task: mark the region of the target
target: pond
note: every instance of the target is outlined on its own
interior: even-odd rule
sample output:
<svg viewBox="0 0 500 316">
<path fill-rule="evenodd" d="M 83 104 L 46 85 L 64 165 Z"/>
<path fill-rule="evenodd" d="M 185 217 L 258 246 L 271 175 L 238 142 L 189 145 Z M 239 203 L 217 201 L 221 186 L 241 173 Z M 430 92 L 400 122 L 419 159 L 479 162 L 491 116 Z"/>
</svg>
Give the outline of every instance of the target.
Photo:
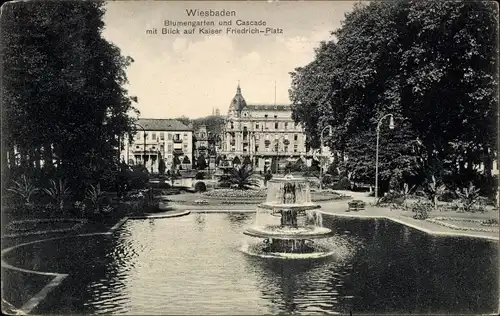
<svg viewBox="0 0 500 316">
<path fill-rule="evenodd" d="M 434 237 L 390 221 L 324 217 L 324 225 L 336 233 L 329 239 L 336 253 L 333 257 L 320 261 L 271 260 L 249 256 L 240 251 L 244 239 L 243 230 L 255 221 L 255 213 L 191 214 L 185 217 L 151 220 L 129 220 L 113 235 L 61 239 L 39 243 L 19 248 L 6 255 L 5 260 L 16 266 L 44 271 L 68 273 L 68 277 L 40 303 L 33 313 L 126 314 L 258 314 L 300 313 L 307 314 L 370 313 L 493 313 L 497 308 L 498 298 L 497 243 L 478 239 Z"/>
</svg>

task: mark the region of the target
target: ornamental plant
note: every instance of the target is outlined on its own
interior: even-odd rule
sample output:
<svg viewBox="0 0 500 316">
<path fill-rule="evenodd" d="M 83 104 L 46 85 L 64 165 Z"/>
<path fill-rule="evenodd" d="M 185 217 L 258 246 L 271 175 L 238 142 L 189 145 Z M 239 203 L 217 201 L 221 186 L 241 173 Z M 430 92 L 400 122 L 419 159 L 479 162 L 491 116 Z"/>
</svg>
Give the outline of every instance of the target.
<svg viewBox="0 0 500 316">
<path fill-rule="evenodd" d="M 44 192 L 49 195 L 54 203 L 55 206 L 61 211 L 63 210 L 65 201 L 67 201 L 71 195 L 71 191 L 65 180 L 60 179 L 58 180 L 60 181 L 56 182 L 54 180 L 50 180 L 50 188 L 46 189 L 44 189 Z"/>
<path fill-rule="evenodd" d="M 105 192 L 101 191 L 100 184 L 97 184 L 97 186 L 92 185 L 87 189 L 85 197 L 90 203 L 96 214 L 100 211 L 100 207 L 105 197 Z"/>
<path fill-rule="evenodd" d="M 456 192 L 460 200 L 461 204 L 461 209 L 466 212 L 470 212 L 475 210 L 474 209 L 475 205 L 479 198 L 479 188 L 477 188 L 470 182 L 468 186 L 464 188 L 461 189 L 457 189 Z"/>
<path fill-rule="evenodd" d="M 13 181 L 14 185 L 6 190 L 10 191 L 22 199 L 26 206 L 27 205 L 31 204 L 31 196 L 40 190 L 33 184 L 32 184 L 31 180 L 26 177 L 26 175 L 22 175 L 20 180 L 18 181 Z"/>
</svg>

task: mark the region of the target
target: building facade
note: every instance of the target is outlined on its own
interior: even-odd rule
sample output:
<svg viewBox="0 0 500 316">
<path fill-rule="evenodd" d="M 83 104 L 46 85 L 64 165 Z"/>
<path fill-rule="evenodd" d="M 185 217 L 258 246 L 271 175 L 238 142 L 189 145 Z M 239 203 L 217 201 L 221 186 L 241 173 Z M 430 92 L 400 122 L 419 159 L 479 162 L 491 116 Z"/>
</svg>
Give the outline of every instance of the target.
<svg viewBox="0 0 500 316">
<path fill-rule="evenodd" d="M 302 158 L 305 163 L 308 156 L 306 148 L 306 136 L 302 127 L 294 122 L 291 115 L 292 110 L 290 105 L 267 105 L 247 104 L 238 85 L 236 94 L 230 104 L 223 134 L 222 147 L 222 153 L 230 160 L 237 156 L 243 162 L 248 155 L 257 171 L 265 171 L 270 168 L 274 172 L 279 168 L 283 168 L 286 163 Z"/>
<path fill-rule="evenodd" d="M 208 136 L 207 126 L 205 125 L 201 125 L 196 129 L 194 137 L 195 137 L 195 145 L 194 156 L 196 160 L 200 155 L 203 155 L 203 157 L 208 158 L 208 151 L 209 147 Z"/>
<path fill-rule="evenodd" d="M 187 126 L 176 120 L 168 119 L 139 119 L 136 124 L 138 131 L 133 140 L 125 142 L 125 147 L 121 154 L 121 159 L 131 165 L 144 164 L 150 172 L 158 174 L 159 160 L 163 159 L 166 165 L 167 170 L 170 169 L 175 162 L 177 168 L 188 169 L 192 166 L 192 149 L 193 132 L 191 127 Z"/>
</svg>

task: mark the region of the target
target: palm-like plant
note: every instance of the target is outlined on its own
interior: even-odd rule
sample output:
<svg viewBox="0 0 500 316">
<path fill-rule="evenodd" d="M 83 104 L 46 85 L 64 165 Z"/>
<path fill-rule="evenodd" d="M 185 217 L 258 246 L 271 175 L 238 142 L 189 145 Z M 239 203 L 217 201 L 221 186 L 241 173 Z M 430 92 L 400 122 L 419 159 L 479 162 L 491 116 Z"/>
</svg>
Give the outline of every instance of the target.
<svg viewBox="0 0 500 316">
<path fill-rule="evenodd" d="M 461 189 L 457 189 L 456 192 L 460 199 L 462 203 L 462 207 L 463 211 L 468 212 L 472 211 L 475 203 L 476 203 L 479 197 L 479 194 L 480 190 L 473 185 L 471 181 L 467 187 Z"/>
<path fill-rule="evenodd" d="M 100 206 L 102 201 L 105 197 L 105 192 L 101 191 L 100 186 L 100 184 L 97 184 L 97 186 L 91 185 L 90 186 L 87 190 L 85 196 L 86 199 L 91 203 L 92 207 L 97 214 L 100 210 Z"/>
<path fill-rule="evenodd" d="M 64 206 L 64 202 L 70 197 L 71 193 L 71 191 L 68 186 L 66 182 L 61 179 L 58 180 L 60 181 L 56 182 L 54 180 L 50 180 L 51 187 L 47 189 L 44 189 L 45 193 L 47 193 L 52 199 L 55 203 L 55 205 L 60 209 L 58 210 L 63 210 Z"/>
<path fill-rule="evenodd" d="M 14 185 L 10 188 L 6 189 L 11 192 L 12 192 L 23 200 L 25 204 L 30 204 L 32 195 L 38 191 L 40 190 L 24 175 L 22 175 L 20 181 L 13 181 Z"/>
<path fill-rule="evenodd" d="M 436 180 L 435 176 L 432 176 L 430 181 L 427 185 L 424 191 L 428 198 L 433 204 L 434 208 L 438 208 L 437 207 L 438 198 L 444 194 L 447 190 L 445 185 L 440 183 Z"/>
<path fill-rule="evenodd" d="M 230 183 L 237 186 L 238 189 L 246 190 L 252 187 L 259 187 L 259 183 L 254 177 L 254 171 L 252 166 L 248 164 L 246 164 L 233 168 L 230 180 Z"/>
</svg>

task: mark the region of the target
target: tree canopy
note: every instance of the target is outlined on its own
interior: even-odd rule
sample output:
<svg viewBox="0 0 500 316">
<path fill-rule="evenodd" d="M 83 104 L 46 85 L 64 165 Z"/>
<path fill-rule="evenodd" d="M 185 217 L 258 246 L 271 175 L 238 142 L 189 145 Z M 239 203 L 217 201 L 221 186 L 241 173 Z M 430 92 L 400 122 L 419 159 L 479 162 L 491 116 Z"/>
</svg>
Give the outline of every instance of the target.
<svg viewBox="0 0 500 316">
<path fill-rule="evenodd" d="M 5 5 L 2 12 L 1 26 L 3 96 L 2 101 L 3 115 L 2 138 L 9 157 L 2 160 L 11 171 L 17 168 L 34 171 L 56 169 L 62 177 L 66 177 L 73 187 L 78 187 L 93 179 L 98 179 L 105 169 L 118 164 L 120 143 L 124 136 L 133 134 L 133 120 L 127 113 L 135 110 L 131 102 L 137 98 L 129 97 L 124 86 L 128 82 L 125 70 L 133 60 L 129 57 L 122 56 L 119 49 L 102 37 L 104 8 L 104 2 L 13 2 Z"/>
<path fill-rule="evenodd" d="M 308 65 L 298 68 L 292 73 L 292 86 L 289 93 L 293 104 L 293 117 L 296 122 L 302 123 L 313 147 L 318 147 L 321 128 L 330 125 L 333 129 L 333 135 L 324 138 L 334 152 L 348 158 L 344 164 L 356 181 L 374 182 L 376 131 L 377 123 L 385 114 L 393 113 L 396 129 L 387 131 L 388 120 L 381 122 L 380 161 L 381 179 L 388 180 L 391 175 L 389 171 L 397 169 L 403 173 L 405 179 L 424 175 L 438 165 L 455 174 L 473 171 L 475 165 L 484 164 L 486 174 L 491 175 L 491 163 L 494 158 L 496 145 L 498 70 L 498 6 L 489 2 L 468 1 L 424 1 L 373 2 L 368 5 L 357 5 L 346 16 L 342 27 L 332 32 L 335 39 L 321 44 L 316 50 L 315 59 Z"/>
</svg>

